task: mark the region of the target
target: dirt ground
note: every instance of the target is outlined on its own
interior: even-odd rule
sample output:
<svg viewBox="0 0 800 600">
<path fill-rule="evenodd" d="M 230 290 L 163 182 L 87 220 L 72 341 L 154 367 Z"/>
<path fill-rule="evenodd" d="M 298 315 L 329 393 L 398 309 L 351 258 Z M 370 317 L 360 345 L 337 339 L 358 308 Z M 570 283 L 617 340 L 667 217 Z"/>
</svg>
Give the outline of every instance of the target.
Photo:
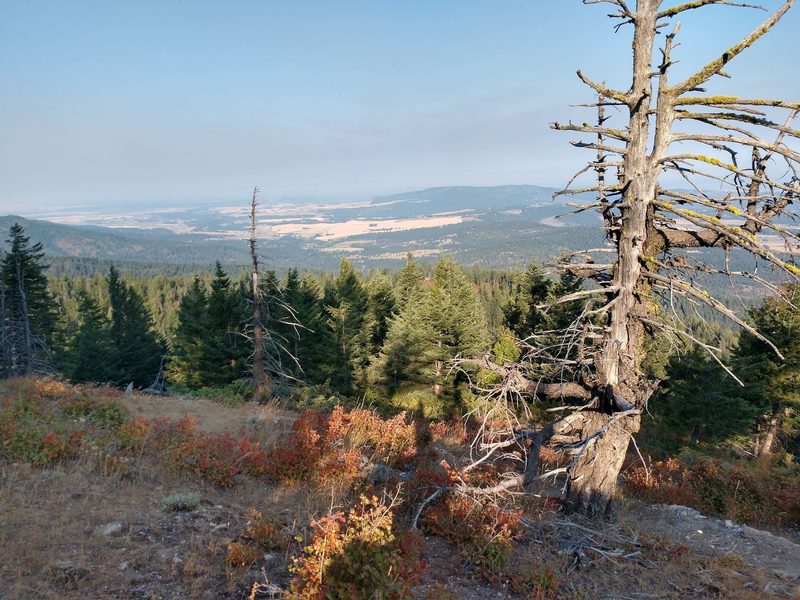
<svg viewBox="0 0 800 600">
<path fill-rule="evenodd" d="M 71 599 L 246 599 L 258 582 L 258 598 L 274 597 L 289 584 L 288 564 L 312 518 L 340 509 L 346 500 L 342 491 L 305 486 L 279 487 L 255 478 L 240 477 L 232 489 L 219 489 L 181 478 L 143 457 L 122 478 L 98 473 L 89 461 L 80 460 L 57 468 L 41 469 L 26 464 L 0 463 L 0 600 Z M 592 522 L 554 512 L 524 519 L 525 533 L 510 561 L 510 568 L 530 577 L 557 581 L 557 588 L 543 587 L 535 593 L 516 594 L 504 579 L 483 580 L 456 548 L 442 540 L 427 536 L 424 557 L 430 566 L 414 595 L 421 600 L 505 598 L 572 599 L 719 599 L 800 598 L 800 546 L 784 537 L 702 515 L 684 506 L 650 506 L 623 501 L 618 521 Z M 231 407 L 195 399 L 134 396 L 123 399 L 135 416 L 178 418 L 191 414 L 203 429 L 217 431 L 251 428 L 269 431 L 288 428 L 293 414 L 270 407 Z M 280 523 L 289 545 L 283 550 L 266 553 L 249 569 L 230 569 L 225 562 L 228 543 L 238 539 L 252 507 Z M 203 501 L 189 512 L 165 511 L 163 499 L 177 492 L 197 492 Z"/>
</svg>

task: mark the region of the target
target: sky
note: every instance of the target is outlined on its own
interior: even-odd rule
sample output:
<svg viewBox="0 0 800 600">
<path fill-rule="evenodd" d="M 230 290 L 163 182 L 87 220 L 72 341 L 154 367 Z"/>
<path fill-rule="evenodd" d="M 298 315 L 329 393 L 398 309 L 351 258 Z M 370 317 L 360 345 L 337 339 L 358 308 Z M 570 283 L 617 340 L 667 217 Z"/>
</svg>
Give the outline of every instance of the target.
<svg viewBox="0 0 800 600">
<path fill-rule="evenodd" d="M 266 197 L 356 198 L 442 185 L 534 184 L 561 187 L 588 157 L 567 143 L 576 136 L 549 130 L 550 121 L 591 120 L 591 116 L 569 105 L 591 100 L 591 93 L 574 75 L 579 67 L 594 79 L 627 89 L 629 83 L 630 27 L 614 34 L 609 5 L 584 6 L 580 0 L 341 0 L 333 1 L 75 0 L 0 0 L 0 213 L 21 209 L 246 200 L 256 184 Z M 732 80 L 717 78 L 712 90 L 750 96 L 800 98 L 797 61 L 800 7 L 795 7 L 767 37 L 727 68 Z M 676 76 L 712 59 L 764 19 L 764 12 L 721 6 L 687 13 L 682 19 Z M 774 10 L 782 1 L 767 0 L 761 4 Z"/>
</svg>

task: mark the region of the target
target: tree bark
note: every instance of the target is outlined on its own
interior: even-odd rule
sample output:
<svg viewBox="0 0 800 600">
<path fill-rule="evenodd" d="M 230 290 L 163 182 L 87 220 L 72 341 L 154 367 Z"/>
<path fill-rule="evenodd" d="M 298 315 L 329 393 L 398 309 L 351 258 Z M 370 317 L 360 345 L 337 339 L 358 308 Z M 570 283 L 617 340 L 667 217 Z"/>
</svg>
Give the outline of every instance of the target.
<svg viewBox="0 0 800 600">
<path fill-rule="evenodd" d="M 618 289 L 616 301 L 610 310 L 610 319 L 604 335 L 602 350 L 597 361 L 599 383 L 603 386 L 613 386 L 614 392 L 634 404 L 641 400 L 642 384 L 640 366 L 643 357 L 644 329 L 642 318 L 650 312 L 641 299 L 647 297 L 641 263 L 643 252 L 647 252 L 649 210 L 657 195 L 660 170 L 658 159 L 667 141 L 659 138 L 657 128 L 652 157 L 648 152 L 652 90 L 651 65 L 659 0 L 640 0 L 637 7 L 633 45 L 633 81 L 627 100 L 630 115 L 628 136 L 621 182 L 624 192 L 617 249 L 617 261 L 612 283 Z M 631 416 L 599 436 L 583 452 L 572 471 L 567 494 L 567 507 L 588 515 L 608 515 L 617 484 L 617 479 L 626 455 L 631 433 L 638 431 L 640 416 Z M 581 437 L 586 438 L 594 434 L 608 422 L 609 416 L 594 412 L 584 425 Z"/>
<path fill-rule="evenodd" d="M 571 512 L 578 512 L 590 517 L 610 517 L 617 488 L 617 479 L 625 458 L 631 435 L 639 429 L 640 419 L 639 415 L 630 415 L 612 424 L 606 431 L 590 440 L 586 446 L 581 449 L 575 466 L 571 472 L 568 487 L 566 509 Z M 596 412 L 585 412 L 581 438 L 585 439 L 603 428 L 614 417 Z"/>
<path fill-rule="evenodd" d="M 778 422 L 778 417 L 774 413 L 770 418 L 763 441 L 758 450 L 758 456 L 761 457 L 767 456 L 771 454 L 774 443 L 777 434 Z"/>
<path fill-rule="evenodd" d="M 258 188 L 254 188 L 251 202 L 250 219 L 250 237 L 249 242 L 252 265 L 253 320 L 253 354 L 252 375 L 256 392 L 255 396 L 259 399 L 269 385 L 265 356 L 265 333 L 262 314 L 263 308 L 263 296 L 259 281 L 259 269 L 256 234 L 256 213 Z"/>
</svg>

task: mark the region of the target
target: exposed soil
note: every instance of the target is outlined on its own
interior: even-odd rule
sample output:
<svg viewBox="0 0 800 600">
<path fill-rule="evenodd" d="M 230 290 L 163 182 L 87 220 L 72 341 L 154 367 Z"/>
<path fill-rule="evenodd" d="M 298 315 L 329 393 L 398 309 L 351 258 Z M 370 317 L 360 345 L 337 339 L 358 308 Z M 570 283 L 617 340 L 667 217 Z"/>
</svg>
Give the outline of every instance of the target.
<svg viewBox="0 0 800 600">
<path fill-rule="evenodd" d="M 655 505 L 644 507 L 642 511 L 643 522 L 647 524 L 647 529 L 651 534 L 658 535 L 689 547 L 696 551 L 713 556 L 739 556 L 748 564 L 800 584 L 800 546 L 785 537 L 743 525 L 736 524 L 731 521 L 704 516 L 694 509 L 683 506 L 671 505 Z"/>
<path fill-rule="evenodd" d="M 92 462 L 79 460 L 59 468 L 41 469 L 25 464 L 0 463 L 0 600 L 37 599 L 246 599 L 257 584 L 257 598 L 273 597 L 288 586 L 288 564 L 312 518 L 340 509 L 346 499 L 341 490 L 322 490 L 309 486 L 278 487 L 253 478 L 240 477 L 233 489 L 225 490 L 199 484 L 165 472 L 164 467 L 145 458 L 133 463 L 124 478 L 100 474 Z M 482 577 L 457 548 L 439 538 L 427 537 L 424 557 L 430 566 L 415 594 L 418 599 L 554 598 L 585 599 L 718 599 L 800 598 L 800 547 L 785 537 L 701 515 L 693 509 L 677 506 L 650 506 L 623 502 L 617 522 L 591 522 L 557 513 L 533 511 L 524 519 L 525 533 L 503 572 L 488 580 Z M 202 428 L 215 431 L 255 428 L 265 433 L 289 427 L 293 414 L 271 408 L 248 406 L 234 408 L 196 399 L 133 396 L 123 399 L 135 415 L 176 418 L 191 414 Z M 282 525 L 287 542 L 283 550 L 265 553 L 251 568 L 231 569 L 225 562 L 229 542 L 239 539 L 251 507 Z M 173 492 L 197 491 L 203 499 L 198 507 L 188 512 L 168 512 L 161 504 Z M 529 582 L 524 591 L 513 582 Z"/>
</svg>

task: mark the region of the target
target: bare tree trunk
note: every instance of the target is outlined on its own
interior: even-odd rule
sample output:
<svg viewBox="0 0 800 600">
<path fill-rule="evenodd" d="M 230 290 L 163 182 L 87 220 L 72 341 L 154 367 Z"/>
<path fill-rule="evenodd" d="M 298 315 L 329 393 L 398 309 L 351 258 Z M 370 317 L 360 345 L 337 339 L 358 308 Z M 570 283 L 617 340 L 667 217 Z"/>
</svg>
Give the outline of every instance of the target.
<svg viewBox="0 0 800 600">
<path fill-rule="evenodd" d="M 25 354 L 24 358 L 25 368 L 25 374 L 30 375 L 34 370 L 34 353 L 27 299 L 21 267 L 19 260 L 16 263 L 16 268 L 20 298 L 20 306 L 22 323 L 23 327 L 25 344 L 24 348 Z"/>
<path fill-rule="evenodd" d="M 657 152 L 664 143 L 656 138 L 653 158 L 648 151 L 652 89 L 651 68 L 658 4 L 658 0 L 639 0 L 633 45 L 633 82 L 629 97 L 630 125 L 621 182 L 625 191 L 618 234 L 617 261 L 613 283 L 618 289 L 617 300 L 610 310 L 610 320 L 604 336 L 603 346 L 597 362 L 599 382 L 632 403 L 640 397 L 639 389 L 642 382 L 639 368 L 643 355 L 644 330 L 641 318 L 649 312 L 639 299 L 642 285 L 641 258 L 646 246 L 649 208 L 658 191 L 659 164 Z M 616 489 L 617 479 L 626 454 L 631 433 L 638 431 L 640 424 L 639 415 L 632 415 L 604 433 L 585 450 L 572 471 L 567 494 L 567 506 L 589 515 L 607 515 Z M 602 427 L 610 418 L 598 412 L 584 427 L 582 437 L 587 437 Z"/>
<path fill-rule="evenodd" d="M 624 462 L 631 434 L 638 430 L 639 420 L 637 416 L 634 421 L 622 421 L 611 424 L 604 433 L 593 438 L 586 446 L 582 447 L 570 480 L 566 508 L 570 511 L 579 512 L 590 517 L 601 516 L 607 517 L 611 515 L 612 504 L 616 493 L 618 475 Z M 583 428 L 579 435 L 584 439 L 594 434 L 608 424 L 612 417 L 598 412 L 586 412 L 583 421 Z"/>
<path fill-rule="evenodd" d="M 705 84 L 715 76 L 726 76 L 725 66 L 769 31 L 791 8 L 796 0 L 786 0 L 764 22 L 689 77 L 673 84 L 668 79 L 675 36 L 680 32 L 679 22 L 664 38 L 660 63 L 654 60 L 655 36 L 674 18 L 686 12 L 721 4 L 751 8 L 750 4 L 712 0 L 684 1 L 659 10 L 666 0 L 585 0 L 585 4 L 611 4 L 617 9 L 609 16 L 633 27 L 632 85 L 624 92 L 594 81 L 578 70 L 578 77 L 598 94 L 598 125 L 552 123 L 554 129 L 594 135 L 597 141 L 573 143 L 577 146 L 597 150 L 597 159 L 576 174 L 561 194 L 598 193 L 598 203 L 580 205 L 582 209 L 598 207 L 604 218 L 605 229 L 616 251 L 612 260 L 597 262 L 598 255 L 608 258 L 606 247 L 574 253 L 564 270 L 572 274 L 595 279 L 601 287 L 565 296 L 559 302 L 587 297 L 606 297 L 606 304 L 590 313 L 608 315 L 593 359 L 592 386 L 615 405 L 602 410 L 625 411 L 625 419 L 596 413 L 582 428 L 583 449 L 570 473 L 567 492 L 568 505 L 589 514 L 605 514 L 628 446 L 630 434 L 638 430 L 641 413 L 653 388 L 641 371 L 646 331 L 656 329 L 699 343 L 735 379 L 735 374 L 723 364 L 719 349 L 703 343 L 659 314 L 656 294 L 684 297 L 713 308 L 771 347 L 779 358 L 784 358 L 770 340 L 683 274 L 697 272 L 754 278 L 753 274 L 688 261 L 672 252 L 684 248 L 741 248 L 799 279 L 800 269 L 785 259 L 785 253 L 800 244 L 800 238 L 773 221 L 800 197 L 800 185 L 794 177 L 789 183 L 766 176 L 767 161 L 780 158 L 796 174 L 800 156 L 787 141 L 800 139 L 800 132 L 790 126 L 800 112 L 800 102 L 706 94 Z M 757 238 L 764 227 L 791 237 L 784 251 L 774 252 Z M 690 185 L 690 193 L 658 187 L 663 171 L 679 174 Z M 628 109 L 622 128 L 605 126 L 604 104 Z M 710 134 L 704 131 L 672 131 L 676 122 L 695 122 L 715 128 Z M 766 106 L 789 111 L 783 126 L 758 110 Z M 594 187 L 571 186 L 578 177 L 594 169 L 598 182 Z M 717 197 L 700 191 L 709 179 L 726 187 Z M 771 142 L 748 130 L 750 124 L 769 129 L 777 137 Z M 607 186 L 605 169 L 613 164 L 618 170 L 618 184 Z M 735 156 L 743 151 L 754 156 L 752 169 L 743 168 Z M 703 146 L 703 153 L 670 149 L 675 144 Z M 746 222 L 731 227 L 722 217 L 727 214 L 739 215 Z M 770 288 L 771 284 L 756 276 L 755 280 Z"/>
<path fill-rule="evenodd" d="M 768 456 L 772 453 L 772 449 L 777 434 L 778 424 L 778 418 L 776 414 L 774 414 L 770 417 L 762 444 L 758 447 L 757 455 L 760 457 Z"/>
<path fill-rule="evenodd" d="M 252 265 L 253 315 L 253 358 L 252 373 L 257 399 L 269 386 L 269 380 L 266 366 L 265 349 L 265 333 L 263 323 L 263 294 L 259 282 L 259 268 L 257 251 L 256 228 L 256 213 L 258 188 L 256 187 L 253 192 L 251 201 L 250 220 L 250 237 L 249 242 Z"/>
</svg>

